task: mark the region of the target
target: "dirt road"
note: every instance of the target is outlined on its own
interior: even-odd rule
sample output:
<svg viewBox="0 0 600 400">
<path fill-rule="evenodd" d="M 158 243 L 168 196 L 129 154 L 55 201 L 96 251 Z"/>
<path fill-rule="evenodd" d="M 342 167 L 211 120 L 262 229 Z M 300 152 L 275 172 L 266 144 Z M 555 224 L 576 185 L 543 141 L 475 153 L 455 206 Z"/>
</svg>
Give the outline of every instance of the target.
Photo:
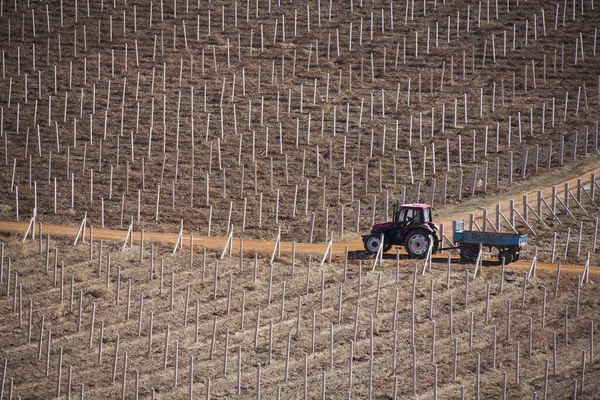
<svg viewBox="0 0 600 400">
<path fill-rule="evenodd" d="M 542 189 L 544 197 L 550 196 L 551 186 L 556 186 L 557 195 L 563 194 L 566 182 L 570 188 L 576 187 L 578 178 L 587 183 L 591 173 L 600 175 L 600 162 L 594 162 L 576 171 L 570 171 L 566 177 L 564 172 L 557 180 L 550 181 L 544 180 L 538 184 L 534 181 L 528 182 L 527 189 L 516 193 L 510 193 L 508 198 L 499 202 L 501 210 L 508 210 L 511 198 L 520 201 L 525 194 L 530 199 L 537 198 L 538 191 Z M 473 198 L 464 201 L 461 205 L 451 208 L 442 209 L 436 219 L 438 225 L 444 224 L 446 228 L 446 235 L 450 237 L 450 229 L 452 220 L 468 220 L 472 212 L 476 219 L 481 219 L 485 207 L 491 211 L 498 203 L 498 199 L 490 198 Z M 347 246 L 348 251 L 357 254 L 363 251 L 363 245 L 358 235 L 348 235 L 348 240 L 332 243 L 332 256 L 337 257 L 344 255 Z M 228 238 L 222 237 L 193 236 L 194 246 L 215 250 L 222 250 L 226 244 Z M 106 229 L 94 227 L 93 233 L 95 241 L 100 239 L 111 241 L 124 242 L 127 235 L 127 230 Z M 269 254 L 273 251 L 275 242 L 266 240 L 244 239 L 243 243 L 244 251 Z M 48 224 L 43 224 L 43 234 L 75 238 L 79 227 L 75 226 Z M 174 233 L 150 232 L 144 232 L 144 239 L 146 243 L 166 243 L 174 245 L 178 239 L 178 234 Z M 328 243 L 295 243 L 296 253 L 309 253 L 321 255 L 326 251 Z M 28 222 L 0 221 L 0 232 L 11 234 L 23 234 L 28 226 Z M 563 265 L 561 269 L 564 273 L 581 274 L 583 266 Z M 553 264 L 537 263 L 537 272 L 555 271 L 557 267 Z M 531 264 L 527 260 L 509 264 L 511 268 L 528 269 Z M 292 253 L 293 242 L 282 242 L 279 249 L 283 253 Z M 138 243 L 141 239 L 141 232 L 133 232 L 132 241 Z M 232 246 L 234 250 L 239 249 L 240 241 L 234 236 Z M 183 234 L 183 246 L 189 246 L 189 234 Z M 590 269 L 590 275 L 600 275 L 600 270 Z M 89 228 L 85 234 L 89 238 Z"/>
</svg>

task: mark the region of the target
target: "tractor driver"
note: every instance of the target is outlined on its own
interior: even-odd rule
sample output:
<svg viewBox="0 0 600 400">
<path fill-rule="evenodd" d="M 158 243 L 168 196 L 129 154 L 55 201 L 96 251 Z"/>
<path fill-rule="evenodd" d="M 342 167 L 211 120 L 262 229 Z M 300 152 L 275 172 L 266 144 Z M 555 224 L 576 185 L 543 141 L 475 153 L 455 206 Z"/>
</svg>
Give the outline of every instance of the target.
<svg viewBox="0 0 600 400">
<path fill-rule="evenodd" d="M 400 224 L 401 228 L 405 228 L 409 225 L 414 223 L 415 224 L 422 224 L 421 218 L 421 214 L 420 210 L 406 209 L 402 209 L 399 214 L 398 221 Z"/>
</svg>

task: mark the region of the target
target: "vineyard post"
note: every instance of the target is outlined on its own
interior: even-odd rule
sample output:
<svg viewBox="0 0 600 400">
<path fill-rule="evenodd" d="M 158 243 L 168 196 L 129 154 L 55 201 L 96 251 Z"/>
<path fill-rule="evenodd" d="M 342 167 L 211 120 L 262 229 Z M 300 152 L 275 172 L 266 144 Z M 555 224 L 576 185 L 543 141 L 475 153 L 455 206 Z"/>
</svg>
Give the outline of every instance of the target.
<svg viewBox="0 0 600 400">
<path fill-rule="evenodd" d="M 496 369 L 497 351 L 497 328 L 495 324 L 492 329 L 493 336 L 492 343 L 492 369 L 494 370 Z"/>
<path fill-rule="evenodd" d="M 140 296 L 139 317 L 138 322 L 137 336 L 140 337 L 141 335 L 142 326 L 143 310 L 144 299 L 144 295 L 142 292 L 140 295 Z"/>
<path fill-rule="evenodd" d="M 432 331 L 431 350 L 431 362 L 434 363 L 435 363 L 435 356 L 436 336 L 436 322 L 434 319 L 432 322 Z"/>
<path fill-rule="evenodd" d="M 78 313 L 77 328 L 77 332 L 79 332 L 81 331 L 81 327 L 83 308 L 83 293 L 81 289 L 79 291 L 79 302 Z"/>
<path fill-rule="evenodd" d="M 46 377 L 50 376 L 49 375 L 50 361 L 51 348 L 52 338 L 52 334 L 51 330 L 48 330 L 47 339 L 46 355 L 45 372 Z"/>
<path fill-rule="evenodd" d="M 547 399 L 548 389 L 548 384 L 549 360 L 545 358 L 544 367 L 544 375 L 543 394 L 542 399 L 545 400 Z"/>
<path fill-rule="evenodd" d="M 532 317 L 529 317 L 529 322 L 528 341 L 528 358 L 532 358 L 531 357 L 533 350 L 533 321 Z"/>
<path fill-rule="evenodd" d="M 246 293 L 244 289 L 242 292 L 241 306 L 240 315 L 240 329 L 243 330 L 244 328 L 244 323 L 245 307 L 245 303 Z"/>
<path fill-rule="evenodd" d="M 98 359 L 97 363 L 100 364 L 102 363 L 103 339 L 104 340 L 104 320 L 100 321 L 101 325 L 100 330 L 100 334 L 98 348 Z M 71 368 L 69 368 L 69 377 L 71 373 Z"/>
<path fill-rule="evenodd" d="M 171 276 L 170 295 L 170 311 L 172 312 L 174 309 L 174 302 L 175 282 L 175 272 L 173 271 L 171 271 Z M 141 305 L 143 304 L 143 293 L 141 299 L 142 302 Z"/>
<path fill-rule="evenodd" d="M 511 335 L 510 337 L 511 331 L 511 300 L 507 298 L 507 309 L 506 328 L 506 341 L 510 343 Z"/>
<path fill-rule="evenodd" d="M 96 303 L 94 302 L 93 304 L 91 317 L 90 332 L 89 337 L 89 341 L 88 348 L 91 349 L 93 345 L 93 336 L 95 321 L 96 307 Z"/>
<path fill-rule="evenodd" d="M 520 383 L 520 344 L 517 340 L 516 345 L 515 364 L 515 383 L 518 384 Z"/>
<path fill-rule="evenodd" d="M 545 327 L 546 319 L 545 321 L 546 313 L 547 293 L 547 291 L 545 287 L 543 289 L 542 312 L 541 321 L 542 329 L 546 328 Z"/>
<path fill-rule="evenodd" d="M 63 354 L 63 348 L 64 347 L 60 346 L 59 351 L 58 369 L 57 380 L 57 397 L 59 397 L 60 399 L 61 385 L 62 372 Z"/>
<path fill-rule="evenodd" d="M 353 380 L 353 368 L 354 348 L 354 340 L 350 340 L 349 355 L 349 359 L 348 380 L 348 389 L 352 390 Z"/>
<path fill-rule="evenodd" d="M 553 359 L 553 374 L 556 375 L 557 365 L 557 336 L 555 331 L 553 331 L 552 334 L 552 339 Z"/>
<path fill-rule="evenodd" d="M 568 337 L 569 330 L 569 317 L 568 304 L 565 304 L 564 321 L 564 335 L 565 345 L 568 346 L 569 344 L 569 335 Z"/>
</svg>

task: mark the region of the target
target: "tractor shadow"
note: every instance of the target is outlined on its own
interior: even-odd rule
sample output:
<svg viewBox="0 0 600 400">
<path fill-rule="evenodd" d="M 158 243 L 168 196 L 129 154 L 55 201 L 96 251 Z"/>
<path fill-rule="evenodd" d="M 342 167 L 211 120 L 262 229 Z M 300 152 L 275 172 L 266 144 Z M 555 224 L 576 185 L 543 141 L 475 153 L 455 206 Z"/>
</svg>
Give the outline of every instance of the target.
<svg viewBox="0 0 600 400">
<path fill-rule="evenodd" d="M 348 252 L 348 259 L 351 260 L 361 261 L 366 260 L 374 260 L 375 255 L 364 250 L 360 250 L 356 251 L 352 251 Z M 450 259 L 451 264 L 455 264 L 474 265 L 474 261 L 462 261 L 457 255 L 453 255 Z M 448 263 L 448 256 L 447 255 L 435 255 L 431 258 L 434 263 Z M 494 259 L 485 259 L 481 262 L 483 266 L 497 266 L 502 264 Z M 404 260 L 402 261 L 411 260 L 419 263 L 425 261 L 422 259 L 412 259 L 407 254 L 401 253 L 398 256 L 399 260 Z M 397 256 L 396 253 L 389 252 L 383 254 L 383 260 L 396 260 Z"/>
</svg>

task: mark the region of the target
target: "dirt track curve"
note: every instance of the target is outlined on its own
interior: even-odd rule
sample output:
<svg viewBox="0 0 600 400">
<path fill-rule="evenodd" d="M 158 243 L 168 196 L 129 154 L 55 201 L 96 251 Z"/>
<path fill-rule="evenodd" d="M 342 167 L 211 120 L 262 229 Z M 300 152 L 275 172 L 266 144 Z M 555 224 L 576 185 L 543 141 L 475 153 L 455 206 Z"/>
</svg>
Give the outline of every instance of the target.
<svg viewBox="0 0 600 400">
<path fill-rule="evenodd" d="M 570 187 L 574 187 L 579 179 L 585 180 L 593 173 L 600 176 L 600 162 L 596 161 L 569 174 L 567 178 L 553 181 L 543 186 L 539 186 L 533 181 L 528 185 L 527 190 L 517 193 L 510 193 L 505 200 L 499 202 L 502 210 L 509 209 L 510 199 L 520 199 L 525 195 L 532 198 L 537 195 L 539 190 L 548 190 L 553 186 L 557 187 L 557 195 L 564 193 L 564 183 L 568 183 Z M 472 212 L 476 219 L 481 217 L 485 208 L 495 207 L 498 201 L 492 198 L 474 198 L 466 201 L 462 204 L 441 214 L 434 220 L 438 225 L 443 224 L 447 227 L 451 226 L 452 220 L 467 220 Z M 332 256 L 337 257 L 344 255 L 347 246 L 349 252 L 360 252 L 364 249 L 362 242 L 355 234 L 350 240 L 332 243 Z M 43 224 L 43 234 L 75 238 L 78 232 L 79 226 L 49 224 Z M 217 250 L 222 250 L 227 242 L 227 237 L 213 237 L 193 235 L 194 246 Z M 126 230 L 111 229 L 94 227 L 93 233 L 94 239 L 123 242 L 127 234 Z M 244 239 L 243 244 L 245 252 L 271 253 L 274 248 L 274 241 L 250 239 Z M 144 232 L 144 242 L 149 243 L 163 243 L 175 245 L 178 239 L 178 233 Z M 0 221 L 0 232 L 11 234 L 24 234 L 30 222 Z M 296 253 L 323 254 L 327 248 L 328 243 L 295 243 Z M 581 274 L 583 266 L 562 264 L 561 272 L 569 274 Z M 556 265 L 538 262 L 536 266 L 537 271 L 542 273 L 556 270 Z M 530 269 L 530 261 L 525 260 L 509 264 L 511 269 Z M 280 247 L 280 253 L 292 253 L 292 242 L 281 242 Z M 138 244 L 141 240 L 141 232 L 133 232 L 132 240 Z M 600 268 L 590 268 L 590 275 L 600 276 Z M 189 246 L 189 234 L 183 234 L 183 245 Z M 239 249 L 239 240 L 234 237 L 232 245 L 234 250 Z"/>
</svg>

